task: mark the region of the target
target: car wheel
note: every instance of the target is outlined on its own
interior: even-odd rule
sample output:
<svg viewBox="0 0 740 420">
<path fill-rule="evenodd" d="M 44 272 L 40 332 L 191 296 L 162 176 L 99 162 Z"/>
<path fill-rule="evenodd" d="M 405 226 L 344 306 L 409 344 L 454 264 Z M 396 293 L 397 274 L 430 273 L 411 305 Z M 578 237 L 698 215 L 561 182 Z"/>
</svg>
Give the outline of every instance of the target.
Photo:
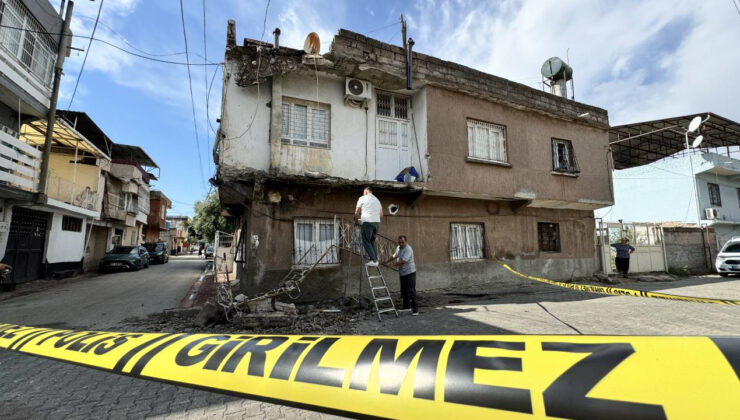
<svg viewBox="0 0 740 420">
<path fill-rule="evenodd" d="M 718 274 L 722 277 L 728 277 L 729 273 L 720 273 Z"/>
</svg>

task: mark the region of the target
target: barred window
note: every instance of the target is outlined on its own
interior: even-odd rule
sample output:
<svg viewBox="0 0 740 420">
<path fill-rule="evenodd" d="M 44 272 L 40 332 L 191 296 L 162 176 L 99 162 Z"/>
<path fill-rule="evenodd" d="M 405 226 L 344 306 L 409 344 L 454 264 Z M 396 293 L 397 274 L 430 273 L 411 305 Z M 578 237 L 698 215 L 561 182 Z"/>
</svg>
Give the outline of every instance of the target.
<svg viewBox="0 0 740 420">
<path fill-rule="evenodd" d="M 282 141 L 285 144 L 325 148 L 329 148 L 330 128 L 330 105 L 284 97 L 283 96 L 281 133 Z"/>
<path fill-rule="evenodd" d="M 387 117 L 405 120 L 409 120 L 410 97 L 402 95 L 398 95 L 390 93 L 378 92 L 376 96 L 376 112 L 378 116 Z"/>
<path fill-rule="evenodd" d="M 559 233 L 559 224 L 555 223 L 546 223 L 540 222 L 538 225 L 538 242 L 540 251 L 547 252 L 560 252 L 561 249 Z"/>
<path fill-rule="evenodd" d="M 64 231 L 81 232 L 82 228 L 82 219 L 68 216 L 63 216 L 62 221 L 62 230 Z"/>
<path fill-rule="evenodd" d="M 552 153 L 553 171 L 571 173 L 578 173 L 579 171 L 571 140 L 552 139 Z"/>
<path fill-rule="evenodd" d="M 410 127 L 409 116 L 410 98 L 405 96 L 378 92 L 376 96 L 377 126 L 377 140 L 380 147 L 396 149 L 400 146 L 403 149 L 408 149 L 410 142 Z"/>
<path fill-rule="evenodd" d="M 320 264 L 335 264 L 339 263 L 338 241 L 339 237 L 339 229 L 334 223 L 334 219 L 322 218 L 298 218 L 294 220 L 294 238 L 293 265 L 311 265 L 319 261 Z M 319 260 L 324 255 L 320 262 Z"/>
<path fill-rule="evenodd" d="M 451 260 L 480 259 L 484 257 L 483 252 L 483 224 L 465 224 L 451 223 L 450 240 L 450 252 Z"/>
<path fill-rule="evenodd" d="M 40 81 L 48 87 L 51 82 L 51 78 L 56 57 L 56 44 L 49 35 L 19 0 L 1 0 L 0 5 L 0 25 L 0 45 L 13 56 Z M 15 28 L 24 28 L 22 30 Z"/>
<path fill-rule="evenodd" d="M 722 206 L 720 191 L 719 185 L 714 183 L 708 183 L 708 188 L 710 203 L 713 206 Z"/>
<path fill-rule="evenodd" d="M 507 162 L 506 143 L 506 128 L 503 126 L 475 120 L 467 119 L 467 125 L 468 135 L 469 157 L 494 162 Z"/>
</svg>

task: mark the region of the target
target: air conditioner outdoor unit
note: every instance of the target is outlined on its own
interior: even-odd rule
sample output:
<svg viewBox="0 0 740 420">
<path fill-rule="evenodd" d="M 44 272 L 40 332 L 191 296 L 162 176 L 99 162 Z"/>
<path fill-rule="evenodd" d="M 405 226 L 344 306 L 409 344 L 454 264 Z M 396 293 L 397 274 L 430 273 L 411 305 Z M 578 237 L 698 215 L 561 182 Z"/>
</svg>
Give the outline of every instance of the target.
<svg viewBox="0 0 740 420">
<path fill-rule="evenodd" d="M 705 215 L 707 220 L 719 219 L 719 214 L 718 209 L 714 208 L 706 208 L 705 211 Z"/>
<path fill-rule="evenodd" d="M 372 83 L 353 78 L 347 78 L 345 82 L 345 98 L 356 100 L 364 101 L 372 99 Z"/>
</svg>

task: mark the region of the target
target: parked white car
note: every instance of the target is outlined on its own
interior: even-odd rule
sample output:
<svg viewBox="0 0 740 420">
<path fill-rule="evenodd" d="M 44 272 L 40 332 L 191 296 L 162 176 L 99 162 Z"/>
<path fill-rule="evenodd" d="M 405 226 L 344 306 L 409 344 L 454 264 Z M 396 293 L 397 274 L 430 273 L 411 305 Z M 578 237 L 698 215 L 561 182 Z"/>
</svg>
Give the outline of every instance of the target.
<svg viewBox="0 0 740 420">
<path fill-rule="evenodd" d="M 740 237 L 734 237 L 727 242 L 722 248 L 717 257 L 715 265 L 716 269 L 720 276 L 725 277 L 731 274 L 740 274 Z"/>
</svg>

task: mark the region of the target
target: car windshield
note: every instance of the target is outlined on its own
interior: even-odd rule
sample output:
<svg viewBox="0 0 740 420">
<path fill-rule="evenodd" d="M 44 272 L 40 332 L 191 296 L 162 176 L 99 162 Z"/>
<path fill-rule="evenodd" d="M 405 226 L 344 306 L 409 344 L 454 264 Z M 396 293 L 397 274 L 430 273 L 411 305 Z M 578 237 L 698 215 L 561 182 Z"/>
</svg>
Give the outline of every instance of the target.
<svg viewBox="0 0 740 420">
<path fill-rule="evenodd" d="M 136 248 L 137 247 L 127 246 L 119 246 L 108 252 L 111 254 L 128 254 L 135 250 Z"/>
<path fill-rule="evenodd" d="M 209 252 L 213 252 L 213 247 L 209 246 L 205 249 Z"/>
<path fill-rule="evenodd" d="M 740 251 L 740 242 L 736 243 L 727 244 L 725 247 L 722 251 L 722 252 L 729 253 L 739 253 Z"/>
<path fill-rule="evenodd" d="M 147 251 L 154 252 L 152 251 L 157 251 L 161 249 L 160 244 L 156 243 L 148 243 L 144 245 L 146 247 Z"/>
</svg>

